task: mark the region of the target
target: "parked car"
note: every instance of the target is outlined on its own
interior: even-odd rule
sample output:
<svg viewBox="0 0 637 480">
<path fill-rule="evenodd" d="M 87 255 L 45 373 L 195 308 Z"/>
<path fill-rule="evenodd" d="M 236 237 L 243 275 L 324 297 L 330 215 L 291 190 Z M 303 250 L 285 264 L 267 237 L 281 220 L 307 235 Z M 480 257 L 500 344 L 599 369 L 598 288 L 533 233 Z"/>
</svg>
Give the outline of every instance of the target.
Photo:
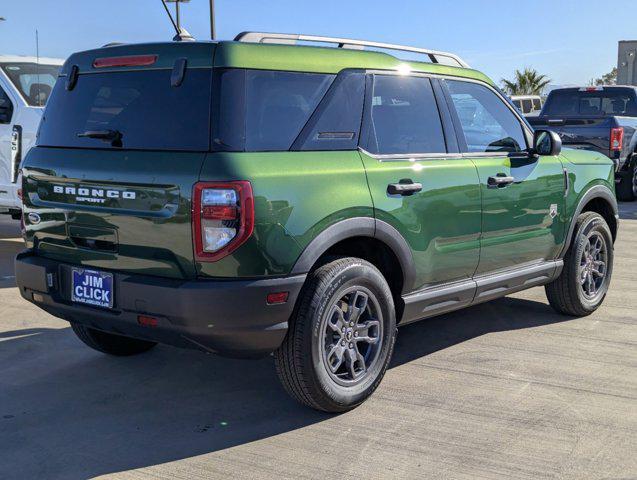
<svg viewBox="0 0 637 480">
<path fill-rule="evenodd" d="M 617 195 L 620 200 L 633 201 L 637 196 L 637 88 L 628 86 L 598 86 L 596 87 L 568 88 L 553 90 L 549 95 L 541 113 L 537 118 L 529 118 L 530 124 L 536 128 L 548 128 L 558 133 L 564 145 L 574 148 L 597 151 L 614 159 L 616 169 Z"/>
<path fill-rule="evenodd" d="M 511 96 L 511 100 L 516 107 L 526 116 L 537 116 L 540 112 L 542 108 L 542 98 L 538 95 L 523 95 L 519 96 Z"/>
<path fill-rule="evenodd" d="M 550 304 L 561 314 L 588 315 L 600 306 L 609 288 L 618 223 L 611 159 L 595 152 L 562 150 L 559 136 L 549 131 L 533 131 L 491 80 L 452 54 L 387 44 L 386 48 L 423 53 L 431 62 L 405 62 L 390 54 L 359 49 L 382 44 L 332 38 L 253 33 L 242 33 L 235 41 L 160 43 L 118 46 L 76 53 L 66 61 L 45 111 L 37 144 L 24 161 L 23 188 L 26 250 L 16 258 L 16 281 L 23 298 L 70 323 L 78 337 L 91 348 L 113 355 L 134 355 L 152 348 L 157 342 L 239 357 L 272 354 L 283 387 L 303 404 L 332 413 L 358 406 L 376 389 L 390 363 L 398 326 L 544 284 Z M 290 40 L 307 40 L 338 48 L 290 45 Z"/>
<path fill-rule="evenodd" d="M 16 220 L 20 218 L 21 202 L 18 195 L 19 185 L 19 170 L 21 160 L 34 143 L 43 108 L 57 79 L 59 69 L 63 63 L 62 59 L 43 58 L 37 59 L 33 57 L 0 55 L 0 213 L 10 213 Z"/>
</svg>

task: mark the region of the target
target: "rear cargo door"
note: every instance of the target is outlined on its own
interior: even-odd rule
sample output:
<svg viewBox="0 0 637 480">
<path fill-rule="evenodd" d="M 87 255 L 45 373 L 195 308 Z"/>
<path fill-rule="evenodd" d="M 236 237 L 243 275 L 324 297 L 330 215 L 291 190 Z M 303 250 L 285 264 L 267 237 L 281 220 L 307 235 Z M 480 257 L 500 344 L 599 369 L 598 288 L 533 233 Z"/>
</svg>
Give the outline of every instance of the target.
<svg viewBox="0 0 637 480">
<path fill-rule="evenodd" d="M 211 68 L 181 66 L 182 60 L 169 51 L 144 55 L 114 55 L 117 49 L 101 52 L 70 59 L 54 89 L 43 118 L 37 147 L 31 150 L 24 164 L 24 187 L 27 239 L 40 255 L 77 265 L 135 273 L 186 279 L 195 275 L 193 258 L 190 203 L 193 184 L 197 181 L 205 153 L 209 149 Z M 122 59 L 140 59 L 151 65 L 129 66 L 111 66 Z M 212 62 L 212 52 L 208 49 L 208 64 Z M 95 67 L 101 58 L 106 67 Z M 80 70 L 75 79 L 73 68 Z"/>
</svg>

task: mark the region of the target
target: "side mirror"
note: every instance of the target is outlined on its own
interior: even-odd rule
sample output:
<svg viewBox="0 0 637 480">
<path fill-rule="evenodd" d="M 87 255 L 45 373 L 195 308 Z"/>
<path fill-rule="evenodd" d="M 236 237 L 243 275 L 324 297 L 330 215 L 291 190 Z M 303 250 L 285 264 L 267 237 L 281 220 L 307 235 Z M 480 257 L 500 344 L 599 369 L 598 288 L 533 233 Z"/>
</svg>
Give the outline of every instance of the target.
<svg viewBox="0 0 637 480">
<path fill-rule="evenodd" d="M 547 130 L 537 130 L 534 132 L 533 153 L 540 156 L 556 156 L 561 153 L 562 145 L 561 139 L 557 133 Z"/>
</svg>

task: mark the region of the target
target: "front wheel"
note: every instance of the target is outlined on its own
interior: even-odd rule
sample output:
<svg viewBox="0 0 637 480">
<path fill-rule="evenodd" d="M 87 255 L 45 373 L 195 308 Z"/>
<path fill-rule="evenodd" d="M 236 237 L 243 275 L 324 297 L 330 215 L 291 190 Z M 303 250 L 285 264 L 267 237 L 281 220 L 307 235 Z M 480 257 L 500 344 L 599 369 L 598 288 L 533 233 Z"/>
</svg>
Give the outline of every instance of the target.
<svg viewBox="0 0 637 480">
<path fill-rule="evenodd" d="M 612 235 L 606 222 L 599 214 L 592 212 L 585 212 L 578 217 L 571 246 L 564 258 L 564 266 L 560 277 L 545 287 L 548 300 L 551 306 L 558 312 L 566 315 L 585 316 L 594 312 L 602 303 L 607 293 L 609 287 L 613 269 L 613 260 L 614 256 Z"/>
<path fill-rule="evenodd" d="M 357 258 L 341 258 L 325 264 L 310 274 L 299 300 L 299 304 L 283 344 L 275 353 L 275 363 L 280 380 L 288 393 L 302 403 L 314 409 L 329 412 L 343 412 L 356 407 L 372 394 L 382 379 L 390 360 L 396 336 L 396 323 L 393 299 L 390 289 L 383 275 L 372 264 Z"/>
</svg>

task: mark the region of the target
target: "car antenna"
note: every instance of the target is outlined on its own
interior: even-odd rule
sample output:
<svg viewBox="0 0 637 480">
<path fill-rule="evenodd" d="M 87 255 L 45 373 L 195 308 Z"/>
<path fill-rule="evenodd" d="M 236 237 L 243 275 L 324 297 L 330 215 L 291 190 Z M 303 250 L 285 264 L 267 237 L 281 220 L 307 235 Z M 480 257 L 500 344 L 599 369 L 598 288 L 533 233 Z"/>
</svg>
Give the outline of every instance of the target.
<svg viewBox="0 0 637 480">
<path fill-rule="evenodd" d="M 190 0 L 161 0 L 164 8 L 177 34 L 173 37 L 173 41 L 192 41 L 196 40 L 192 36 L 186 29 L 181 27 L 180 22 L 179 7 L 179 3 Z M 177 20 L 174 19 L 167 5 L 167 2 L 176 3 L 176 8 Z"/>
<path fill-rule="evenodd" d="M 39 34 L 37 29 L 35 30 L 36 44 L 36 73 L 38 106 L 42 106 L 41 103 L 41 95 L 40 88 L 41 88 L 39 72 Z"/>
</svg>

